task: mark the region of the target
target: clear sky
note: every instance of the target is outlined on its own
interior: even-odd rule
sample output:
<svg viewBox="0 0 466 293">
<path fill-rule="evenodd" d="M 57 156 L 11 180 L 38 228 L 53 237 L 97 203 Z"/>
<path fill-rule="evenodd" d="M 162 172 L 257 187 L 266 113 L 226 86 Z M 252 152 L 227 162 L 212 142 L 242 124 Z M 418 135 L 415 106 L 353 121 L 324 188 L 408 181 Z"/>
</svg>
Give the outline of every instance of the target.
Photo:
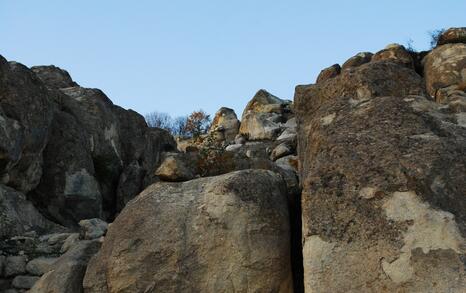
<svg viewBox="0 0 466 293">
<path fill-rule="evenodd" d="M 54 64 L 67 70 L 81 86 L 101 88 L 117 105 L 136 110 L 142 114 L 152 111 L 166 112 L 172 115 L 182 115 L 201 108 L 212 114 L 222 106 L 233 107 L 239 116 L 247 102 L 259 88 L 263 88 L 280 97 L 292 99 L 295 85 L 312 83 L 321 69 L 335 63 L 340 63 L 360 51 L 377 51 L 392 42 L 406 44 L 410 38 L 417 49 L 426 49 L 429 45 L 428 31 L 451 26 L 466 26 L 466 1 L 421 1 L 414 0 L 394 1 L 256 1 L 252 0 L 216 1 L 193 0 L 189 1 L 101 0 L 0 0 L 0 54 L 9 60 L 16 60 L 28 66 Z"/>
</svg>

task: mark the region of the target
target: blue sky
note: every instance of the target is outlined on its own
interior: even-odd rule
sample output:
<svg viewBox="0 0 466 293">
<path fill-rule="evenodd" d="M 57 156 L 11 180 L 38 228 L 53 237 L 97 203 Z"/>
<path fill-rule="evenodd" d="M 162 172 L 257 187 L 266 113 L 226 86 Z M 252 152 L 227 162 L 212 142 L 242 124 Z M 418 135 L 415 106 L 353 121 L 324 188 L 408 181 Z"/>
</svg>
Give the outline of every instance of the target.
<svg viewBox="0 0 466 293">
<path fill-rule="evenodd" d="M 166 112 L 172 115 L 182 115 L 201 108 L 212 114 L 222 106 L 234 108 L 239 116 L 248 101 L 258 89 L 263 88 L 280 97 L 292 99 L 295 85 L 312 83 L 321 69 L 335 63 L 340 63 L 360 51 L 377 51 L 392 42 L 406 44 L 410 38 L 417 49 L 427 49 L 429 45 L 428 31 L 451 26 L 465 26 L 466 1 L 357 1 L 245 1 L 241 0 L 233 1 L 146 1 L 86 0 L 74 1 L 52 0 L 0 0 L 0 54 L 9 60 L 16 60 L 28 66 L 54 64 L 67 70 L 81 86 L 101 88 L 117 104 L 137 111 L 142 114 L 152 111 Z"/>
</svg>

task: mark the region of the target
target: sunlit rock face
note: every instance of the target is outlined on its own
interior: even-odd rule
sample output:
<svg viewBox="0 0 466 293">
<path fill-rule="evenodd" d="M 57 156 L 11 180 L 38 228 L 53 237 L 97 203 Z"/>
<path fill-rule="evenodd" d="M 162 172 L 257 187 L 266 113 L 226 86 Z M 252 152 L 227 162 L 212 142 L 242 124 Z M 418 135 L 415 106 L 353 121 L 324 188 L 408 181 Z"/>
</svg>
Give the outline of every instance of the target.
<svg viewBox="0 0 466 293">
<path fill-rule="evenodd" d="M 286 184 L 279 175 L 263 170 L 245 170 L 214 177 L 197 179 L 182 183 L 157 183 L 148 188 L 134 200 L 130 202 L 111 226 L 101 250 L 90 262 L 84 281 L 85 292 L 149 292 L 153 290 L 164 292 L 292 292 L 292 280 L 290 262 L 290 234 Z"/>
<path fill-rule="evenodd" d="M 462 292 L 466 286 L 466 277 L 464 268 L 466 220 L 466 129 L 461 118 L 464 113 L 455 108 L 436 103 L 426 94 L 422 77 L 404 64 L 383 59 L 347 69 L 338 76 L 317 85 L 298 86 L 295 95 L 295 108 L 298 124 L 298 152 L 301 182 L 303 189 L 302 198 L 304 283 L 306 292 Z"/>
</svg>

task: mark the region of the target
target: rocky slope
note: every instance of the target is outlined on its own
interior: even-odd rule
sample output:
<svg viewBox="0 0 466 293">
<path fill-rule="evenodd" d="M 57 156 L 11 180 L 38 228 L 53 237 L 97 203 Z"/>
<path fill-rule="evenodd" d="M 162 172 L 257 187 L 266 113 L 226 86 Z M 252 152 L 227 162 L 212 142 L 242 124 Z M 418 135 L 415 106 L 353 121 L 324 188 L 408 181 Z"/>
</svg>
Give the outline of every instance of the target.
<svg viewBox="0 0 466 293">
<path fill-rule="evenodd" d="M 466 195 L 466 28 L 446 30 L 439 38 L 438 46 L 429 52 L 413 52 L 393 43 L 377 53 L 361 52 L 340 65 L 336 64 L 322 70 L 315 84 L 297 86 L 293 102 L 279 98 L 264 90 L 259 90 L 246 106 L 240 120 L 232 109 L 222 108 L 216 113 L 208 133 L 196 139 L 176 140 L 164 130 L 148 127 L 141 115 L 114 105 L 100 90 L 80 87 L 65 70 L 52 66 L 28 67 L 0 58 L 0 292 L 129 292 L 464 292 L 466 288 L 465 263 Z"/>
</svg>

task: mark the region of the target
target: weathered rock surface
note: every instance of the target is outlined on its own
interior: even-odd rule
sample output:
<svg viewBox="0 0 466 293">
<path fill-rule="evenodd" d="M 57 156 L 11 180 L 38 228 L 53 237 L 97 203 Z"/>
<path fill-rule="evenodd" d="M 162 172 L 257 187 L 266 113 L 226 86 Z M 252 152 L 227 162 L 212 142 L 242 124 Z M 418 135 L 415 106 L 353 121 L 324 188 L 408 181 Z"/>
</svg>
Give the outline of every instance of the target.
<svg viewBox="0 0 466 293">
<path fill-rule="evenodd" d="M 51 126 L 50 140 L 43 153 L 44 157 L 43 174 L 39 185 L 31 192 L 30 197 L 36 205 L 58 222 L 64 225 L 73 226 L 82 219 L 102 217 L 102 197 L 98 180 L 95 173 L 93 160 L 91 154 L 89 141 L 86 132 L 74 116 L 63 111 L 56 111 Z"/>
<path fill-rule="evenodd" d="M 148 292 L 152 290 L 163 292 L 291 292 L 292 288 L 289 249 L 289 223 L 286 196 L 282 179 L 268 171 L 249 170 L 230 173 L 217 177 L 203 178 L 182 183 L 160 183 L 151 186 L 135 199 L 129 203 L 112 225 L 109 230 L 102 248 L 89 264 L 84 282 L 85 292 Z"/>
<path fill-rule="evenodd" d="M 377 61 L 360 66 L 349 75 L 346 70 L 339 76 L 320 85 L 297 87 L 295 100 L 298 122 L 298 147 L 302 185 L 304 279 L 306 292 L 463 292 L 466 287 L 465 263 L 466 201 L 466 129 L 462 122 L 463 113 L 455 113 L 423 97 L 422 79 L 411 69 L 385 61 Z"/>
<path fill-rule="evenodd" d="M 414 61 L 410 53 L 406 50 L 404 46 L 397 44 L 391 44 L 384 49 L 378 52 L 372 56 L 372 61 L 388 60 L 402 65 L 410 68 L 414 69 Z"/>
<path fill-rule="evenodd" d="M 438 39 L 437 46 L 439 46 L 450 43 L 466 43 L 466 27 L 462 27 L 458 28 L 450 28 L 445 31 L 440 35 Z"/>
<path fill-rule="evenodd" d="M 436 97 L 438 90 L 454 85 L 458 85 L 462 84 L 463 90 L 466 85 L 466 44 L 448 44 L 440 46 L 432 50 L 424 59 L 424 71 L 425 81 L 428 93 L 433 97 Z"/>
<path fill-rule="evenodd" d="M 48 66 L 34 66 L 30 68 L 39 78 L 46 86 L 57 89 L 70 87 L 79 86 L 76 82 L 73 81 L 71 77 L 67 71 L 55 66 L 52 65 Z"/>
<path fill-rule="evenodd" d="M 250 140 L 262 140 L 267 139 L 269 140 L 274 139 L 279 136 L 282 129 L 280 124 L 285 123 L 288 119 L 291 113 L 290 107 L 291 103 L 290 101 L 283 100 L 271 94 L 264 90 L 259 90 L 247 105 L 243 113 L 239 132 Z"/>
<path fill-rule="evenodd" d="M 30 274 L 36 276 L 41 276 L 49 271 L 53 269 L 53 266 L 57 259 L 56 257 L 39 257 L 28 262 L 26 266 L 26 271 Z"/>
<path fill-rule="evenodd" d="M 316 80 L 316 83 L 320 83 L 324 81 L 334 77 L 340 74 L 341 70 L 341 68 L 339 64 L 335 64 L 331 66 L 322 70 L 319 74 Z"/>
<path fill-rule="evenodd" d="M 131 110 L 126 110 L 114 105 L 101 90 L 79 87 L 66 71 L 54 66 L 38 66 L 30 69 L 16 62 L 8 62 L 0 56 L 0 183 L 26 194 L 36 207 L 49 218 L 67 227 L 76 227 L 80 220 L 90 218 L 110 218 L 145 187 L 158 179 L 154 173 L 160 163 L 160 154 L 164 151 L 174 150 L 176 146 L 174 139 L 166 131 L 148 128 L 142 116 Z"/>
<path fill-rule="evenodd" d="M 21 192 L 28 192 L 37 186 L 42 174 L 42 151 L 45 147 L 52 118 L 52 106 L 48 96 L 48 91 L 39 79 L 25 66 L 15 62 L 8 62 L 0 56 L 0 137 L 0 182 L 12 187 Z"/>
<path fill-rule="evenodd" d="M 0 239 L 25 234 L 23 233 L 34 231 L 38 233 L 43 233 L 47 231 L 59 231 L 64 228 L 48 220 L 34 207 L 32 203 L 27 200 L 25 195 L 16 191 L 13 189 L 0 184 Z"/>
<path fill-rule="evenodd" d="M 58 259 L 52 270 L 44 274 L 29 292 L 32 293 L 79 293 L 83 292 L 83 280 L 87 264 L 89 260 L 99 249 L 101 244 L 97 241 L 81 241 Z"/>
<path fill-rule="evenodd" d="M 24 275 L 26 276 L 16 276 L 12 281 L 12 285 L 14 288 L 21 289 L 29 289 L 33 287 L 35 283 L 39 280 L 39 277 L 35 276 L 30 276 Z"/>
<path fill-rule="evenodd" d="M 342 70 L 349 69 L 347 68 L 357 67 L 366 63 L 370 62 L 372 58 L 373 54 L 369 52 L 361 52 L 350 58 L 342 64 Z"/>
<path fill-rule="evenodd" d="M 237 116 L 233 109 L 222 107 L 216 113 L 208 133 L 214 133 L 217 140 L 223 141 L 230 142 L 234 141 L 236 136 L 239 132 L 240 122 L 237 118 Z"/>
<path fill-rule="evenodd" d="M 104 221 L 100 219 L 96 218 L 92 219 L 88 219 L 79 221 L 80 231 L 80 237 L 83 239 L 90 240 L 97 239 L 105 235 L 106 232 L 108 228 L 108 224 Z"/>
<path fill-rule="evenodd" d="M 27 260 L 25 256 L 9 256 L 5 258 L 4 271 L 4 276 L 9 277 L 20 275 L 26 273 L 26 268 Z"/>
<path fill-rule="evenodd" d="M 316 101 L 331 99 L 335 97 L 351 97 L 355 103 L 376 96 L 396 96 L 419 95 L 424 95 L 425 91 L 422 78 L 414 71 L 389 61 L 384 60 L 368 63 L 355 68 L 349 68 L 336 77 L 318 85 L 296 86 L 295 103 L 300 102 L 300 111 L 304 112 L 305 109 L 312 110 L 312 103 L 301 102 L 301 97 L 307 97 L 314 96 Z M 330 113 L 321 119 L 325 123 L 330 123 L 334 117 L 334 113 Z"/>
<path fill-rule="evenodd" d="M 190 154 L 174 153 L 166 153 L 164 159 L 159 167 L 155 173 L 161 180 L 174 182 L 181 181 L 185 181 L 190 180 L 194 178 L 197 172 L 191 158 Z"/>
</svg>

